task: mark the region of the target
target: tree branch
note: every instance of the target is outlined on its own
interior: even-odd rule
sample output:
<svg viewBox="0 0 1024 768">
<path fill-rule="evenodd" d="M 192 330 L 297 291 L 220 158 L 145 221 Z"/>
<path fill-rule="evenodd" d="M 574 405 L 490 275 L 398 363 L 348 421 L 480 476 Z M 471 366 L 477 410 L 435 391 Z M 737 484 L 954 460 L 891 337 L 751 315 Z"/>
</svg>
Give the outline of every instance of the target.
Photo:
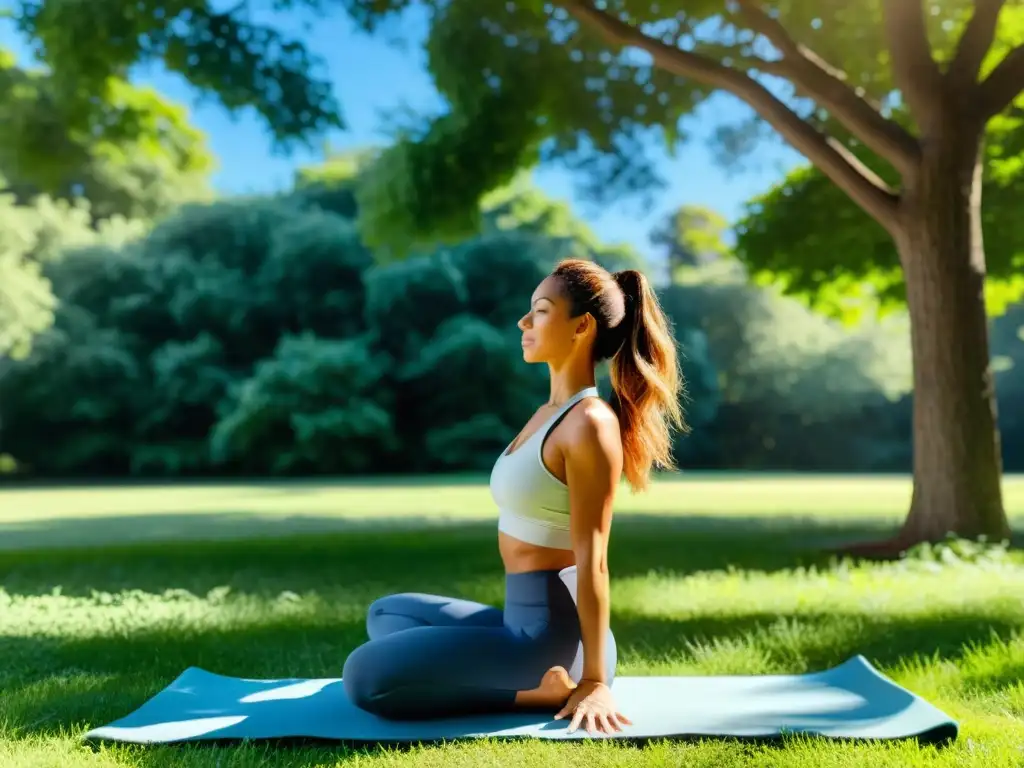
<svg viewBox="0 0 1024 768">
<path fill-rule="evenodd" d="M 845 73 L 832 67 L 813 51 L 795 41 L 781 23 L 765 11 L 758 0 L 737 0 L 740 10 L 750 29 L 762 35 L 779 50 L 784 58 L 774 67 L 823 107 L 838 121 L 873 151 L 893 165 L 901 174 L 910 173 L 920 155 L 920 147 L 916 139 L 900 125 L 886 118 L 862 96 L 845 82 Z"/>
<path fill-rule="evenodd" d="M 937 126 L 942 114 L 944 87 L 943 77 L 933 57 L 927 34 L 922 0 L 882 0 L 883 20 L 893 72 L 894 81 L 920 127 Z"/>
<path fill-rule="evenodd" d="M 634 46 L 649 53 L 658 67 L 683 77 L 691 78 L 733 94 L 747 103 L 786 140 L 813 163 L 867 213 L 891 232 L 897 229 L 898 196 L 876 175 L 843 146 L 826 136 L 802 119 L 759 83 L 743 73 L 725 66 L 707 57 L 667 45 L 646 35 L 634 27 L 594 7 L 589 0 L 564 0 L 561 4 L 583 24 L 602 34 L 607 41 L 618 46 Z"/>
<path fill-rule="evenodd" d="M 994 41 L 999 15 L 1006 0 L 976 0 L 974 12 L 959 42 L 953 59 L 947 71 L 947 77 L 954 88 L 960 93 L 964 93 L 968 87 L 976 85 L 981 66 Z"/>
<path fill-rule="evenodd" d="M 1000 113 L 1009 106 L 1024 89 L 1024 44 L 1011 50 L 981 84 L 979 95 L 980 111 L 985 121 Z"/>
</svg>

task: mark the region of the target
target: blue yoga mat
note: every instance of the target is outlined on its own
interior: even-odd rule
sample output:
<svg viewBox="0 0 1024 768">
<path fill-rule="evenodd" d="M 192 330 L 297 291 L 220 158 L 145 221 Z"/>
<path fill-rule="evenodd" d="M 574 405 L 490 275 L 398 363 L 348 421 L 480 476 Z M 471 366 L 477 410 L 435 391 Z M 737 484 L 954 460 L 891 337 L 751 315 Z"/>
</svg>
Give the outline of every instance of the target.
<svg viewBox="0 0 1024 768">
<path fill-rule="evenodd" d="M 153 744 L 208 740 L 307 738 L 360 743 L 420 743 L 482 737 L 505 738 L 533 737 L 548 739 L 618 738 L 636 740 L 695 737 L 777 738 L 788 733 L 805 733 L 840 739 L 899 739 L 915 737 L 928 743 L 955 740 L 959 725 L 949 716 L 879 673 L 860 655 L 837 667 L 811 675 L 624 677 L 615 680 L 612 691 L 620 708 L 634 723 L 613 736 L 591 736 L 583 729 L 567 734 L 568 720 L 554 721 L 551 714 L 525 713 L 475 716 L 412 722 L 388 721 L 359 710 L 348 701 L 339 678 L 258 680 L 222 676 L 193 667 L 127 717 L 85 733 L 87 740 Z"/>
</svg>

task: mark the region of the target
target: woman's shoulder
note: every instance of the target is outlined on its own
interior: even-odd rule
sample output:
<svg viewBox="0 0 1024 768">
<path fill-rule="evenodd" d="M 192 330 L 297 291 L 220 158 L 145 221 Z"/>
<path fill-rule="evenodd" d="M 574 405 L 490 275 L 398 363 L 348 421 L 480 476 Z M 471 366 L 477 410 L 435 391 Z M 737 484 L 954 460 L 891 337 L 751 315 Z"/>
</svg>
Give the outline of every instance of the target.
<svg viewBox="0 0 1024 768">
<path fill-rule="evenodd" d="M 566 415 L 566 440 L 572 447 L 617 453 L 621 453 L 621 434 L 618 416 L 607 402 L 598 398 L 587 398 Z"/>
</svg>

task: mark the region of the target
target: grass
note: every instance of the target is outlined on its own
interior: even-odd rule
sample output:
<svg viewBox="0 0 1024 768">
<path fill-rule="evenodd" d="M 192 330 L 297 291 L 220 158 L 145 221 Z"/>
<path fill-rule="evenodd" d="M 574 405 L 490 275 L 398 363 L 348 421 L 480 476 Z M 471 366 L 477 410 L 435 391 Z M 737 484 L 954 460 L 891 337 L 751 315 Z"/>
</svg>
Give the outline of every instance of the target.
<svg viewBox="0 0 1024 768">
<path fill-rule="evenodd" d="M 961 737 L 947 749 L 900 744 L 842 744 L 796 737 L 779 746 L 755 746 L 722 740 L 663 742 L 639 748 L 608 743 L 480 742 L 418 747 L 406 751 L 260 745 L 151 747 L 81 745 L 82 731 L 127 714 L 191 664 L 239 677 L 337 676 L 347 653 L 364 640 L 365 605 L 379 594 L 413 588 L 500 604 L 503 584 L 486 490 L 470 480 L 444 485 L 413 481 L 381 486 L 363 483 L 12 490 L 0 492 L 0 749 L 0 766 L 360 766 L 630 766 L 769 766 L 801 768 L 852 766 L 1018 766 L 1024 762 L 1024 559 L 1020 552 L 940 563 L 915 560 L 881 566 L 831 561 L 820 552 L 827 543 L 879 535 L 899 520 L 909 491 L 905 478 L 706 477 L 659 483 L 648 497 L 623 498 L 612 541 L 613 621 L 624 675 L 800 672 L 823 669 L 860 652 L 887 674 L 961 721 Z M 1006 494 L 1017 528 L 1024 520 L 1024 481 L 1009 479 Z"/>
</svg>

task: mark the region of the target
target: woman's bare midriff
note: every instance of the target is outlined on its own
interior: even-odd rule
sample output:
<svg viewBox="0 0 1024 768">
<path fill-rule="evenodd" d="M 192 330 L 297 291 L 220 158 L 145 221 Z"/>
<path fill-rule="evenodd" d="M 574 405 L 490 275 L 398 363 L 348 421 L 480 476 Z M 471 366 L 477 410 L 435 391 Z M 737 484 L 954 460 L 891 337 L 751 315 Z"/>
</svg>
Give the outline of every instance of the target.
<svg viewBox="0 0 1024 768">
<path fill-rule="evenodd" d="M 518 540 L 500 531 L 498 537 L 499 550 L 506 573 L 521 573 L 545 570 L 560 570 L 575 564 L 574 553 L 570 550 L 566 550 L 543 547 Z"/>
</svg>

